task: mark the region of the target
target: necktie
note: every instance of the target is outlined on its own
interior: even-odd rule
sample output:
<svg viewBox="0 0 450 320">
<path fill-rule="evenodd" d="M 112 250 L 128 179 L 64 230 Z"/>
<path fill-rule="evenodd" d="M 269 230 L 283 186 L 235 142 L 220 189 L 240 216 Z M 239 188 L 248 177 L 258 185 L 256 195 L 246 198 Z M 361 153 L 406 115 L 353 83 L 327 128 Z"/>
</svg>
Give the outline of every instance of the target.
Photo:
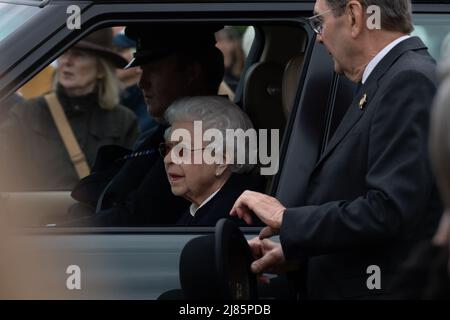
<svg viewBox="0 0 450 320">
<path fill-rule="evenodd" d="M 358 82 L 354 90 L 354 97 L 356 97 L 359 91 L 362 86 L 362 82 Z"/>
</svg>

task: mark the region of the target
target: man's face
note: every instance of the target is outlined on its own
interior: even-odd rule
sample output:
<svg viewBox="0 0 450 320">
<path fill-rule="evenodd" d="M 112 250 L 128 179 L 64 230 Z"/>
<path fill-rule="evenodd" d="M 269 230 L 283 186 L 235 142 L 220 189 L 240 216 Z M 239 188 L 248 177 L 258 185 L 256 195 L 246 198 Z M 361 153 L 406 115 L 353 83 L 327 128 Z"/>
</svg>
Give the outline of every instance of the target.
<svg viewBox="0 0 450 320">
<path fill-rule="evenodd" d="M 344 74 L 348 63 L 348 52 L 345 50 L 347 42 L 346 41 L 347 37 L 344 26 L 344 15 L 339 16 L 335 16 L 335 11 L 329 11 L 331 8 L 326 0 L 317 0 L 314 9 L 314 15 L 325 13 L 318 18 L 322 21 L 322 26 L 323 26 L 321 34 L 317 34 L 317 41 L 323 44 L 331 55 L 334 62 L 334 71 L 339 74 Z"/>
<path fill-rule="evenodd" d="M 149 114 L 153 117 L 161 119 L 169 105 L 178 98 L 189 94 L 188 90 L 189 72 L 179 66 L 177 56 L 173 54 L 169 56 L 153 62 L 141 66 L 142 74 L 139 86 L 143 92 L 146 101 Z"/>
</svg>

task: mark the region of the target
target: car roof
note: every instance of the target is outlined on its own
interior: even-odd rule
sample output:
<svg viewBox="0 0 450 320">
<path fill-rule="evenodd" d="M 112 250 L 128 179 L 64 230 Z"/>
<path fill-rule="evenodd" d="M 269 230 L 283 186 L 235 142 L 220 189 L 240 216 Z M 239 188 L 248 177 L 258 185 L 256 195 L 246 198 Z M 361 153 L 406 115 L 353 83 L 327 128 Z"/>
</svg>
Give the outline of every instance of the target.
<svg viewBox="0 0 450 320">
<path fill-rule="evenodd" d="M 287 3 L 315 3 L 317 0 L 80 0 L 72 2 L 80 2 L 103 3 L 141 3 L 249 3 L 253 2 L 264 3 L 278 3 L 282 2 Z M 413 4 L 438 4 L 436 3 L 450 4 L 450 0 L 411 0 Z M 67 2 L 67 0 L 54 0 L 49 3 L 62 2 Z"/>
<path fill-rule="evenodd" d="M 283 2 L 287 2 L 310 3 L 315 3 L 317 0 L 143 0 L 93 0 L 90 2 L 101 3 L 110 3 L 114 2 L 131 3 L 140 3 L 144 2 L 155 3 L 162 3 L 187 2 L 185 3 L 193 2 L 197 3 L 201 2 L 210 3 L 218 3 L 235 2 L 239 3 L 239 2 L 243 3 L 248 2 L 272 2 L 276 3 Z M 419 3 L 423 4 L 430 3 L 450 3 L 450 0 L 412 0 L 412 3 Z M 58 1 L 68 1 L 66 0 L 55 0 Z"/>
<path fill-rule="evenodd" d="M 239 3 L 239 2 L 243 3 L 248 2 L 271 2 L 275 3 L 284 2 L 292 2 L 309 3 L 313 3 L 317 0 L 260 0 L 92 0 L 92 2 L 99 3 L 110 3 L 114 2 L 129 3 L 140 3 L 144 2 L 153 3 L 178 3 L 182 2 L 189 3 L 202 3 L 200 2 L 209 3 L 218 3 L 235 2 Z M 67 1 L 65 0 L 56 0 L 59 1 Z"/>
</svg>

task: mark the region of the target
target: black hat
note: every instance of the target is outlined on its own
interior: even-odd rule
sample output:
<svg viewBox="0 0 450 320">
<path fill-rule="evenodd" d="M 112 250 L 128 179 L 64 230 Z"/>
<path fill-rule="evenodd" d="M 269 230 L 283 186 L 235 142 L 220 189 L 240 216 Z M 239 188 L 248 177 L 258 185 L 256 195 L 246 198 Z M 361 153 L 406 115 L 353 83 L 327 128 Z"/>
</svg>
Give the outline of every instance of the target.
<svg viewBox="0 0 450 320">
<path fill-rule="evenodd" d="M 185 245 L 181 254 L 179 271 L 180 275 L 180 281 L 185 299 L 228 300 L 252 300 L 257 298 L 256 281 L 256 275 L 251 272 L 250 266 L 254 259 L 253 258 L 246 239 L 236 224 L 232 221 L 228 219 L 222 219 L 217 222 L 215 229 L 215 234 L 194 238 Z"/>
<path fill-rule="evenodd" d="M 125 29 L 126 36 L 136 41 L 136 51 L 134 55 L 134 59 L 125 67 L 125 69 L 145 64 L 168 56 L 174 53 L 181 52 L 198 52 L 209 47 L 214 47 L 216 43 L 215 32 L 224 27 L 221 25 L 194 25 L 172 24 L 170 25 L 148 25 L 130 26 Z"/>
<path fill-rule="evenodd" d="M 111 28 L 106 28 L 94 32 L 89 35 L 85 38 L 73 46 L 79 49 L 90 51 L 102 57 L 107 59 L 112 62 L 115 67 L 119 68 L 123 68 L 127 64 L 127 60 L 125 59 L 114 51 L 112 43 L 113 39 L 113 33 Z"/>
</svg>

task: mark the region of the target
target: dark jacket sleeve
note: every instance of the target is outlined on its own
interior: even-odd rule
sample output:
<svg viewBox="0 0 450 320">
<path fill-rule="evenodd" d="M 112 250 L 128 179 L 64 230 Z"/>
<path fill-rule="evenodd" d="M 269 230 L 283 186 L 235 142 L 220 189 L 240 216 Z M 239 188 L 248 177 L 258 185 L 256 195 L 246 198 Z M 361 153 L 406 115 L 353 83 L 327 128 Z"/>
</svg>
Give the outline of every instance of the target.
<svg viewBox="0 0 450 320">
<path fill-rule="evenodd" d="M 385 88 L 378 103 L 373 105 L 375 109 L 370 122 L 370 127 L 362 130 L 369 130 L 369 140 L 365 179 L 366 191 L 355 199 L 329 202 L 321 205 L 309 206 L 287 209 L 284 215 L 280 235 L 281 244 L 285 255 L 288 259 L 330 253 L 339 250 L 353 249 L 369 245 L 378 245 L 395 237 L 403 235 L 414 228 L 427 212 L 424 212 L 434 185 L 429 167 L 427 142 L 430 105 L 437 88 L 431 79 L 416 71 L 403 71 L 392 78 Z"/>
</svg>

